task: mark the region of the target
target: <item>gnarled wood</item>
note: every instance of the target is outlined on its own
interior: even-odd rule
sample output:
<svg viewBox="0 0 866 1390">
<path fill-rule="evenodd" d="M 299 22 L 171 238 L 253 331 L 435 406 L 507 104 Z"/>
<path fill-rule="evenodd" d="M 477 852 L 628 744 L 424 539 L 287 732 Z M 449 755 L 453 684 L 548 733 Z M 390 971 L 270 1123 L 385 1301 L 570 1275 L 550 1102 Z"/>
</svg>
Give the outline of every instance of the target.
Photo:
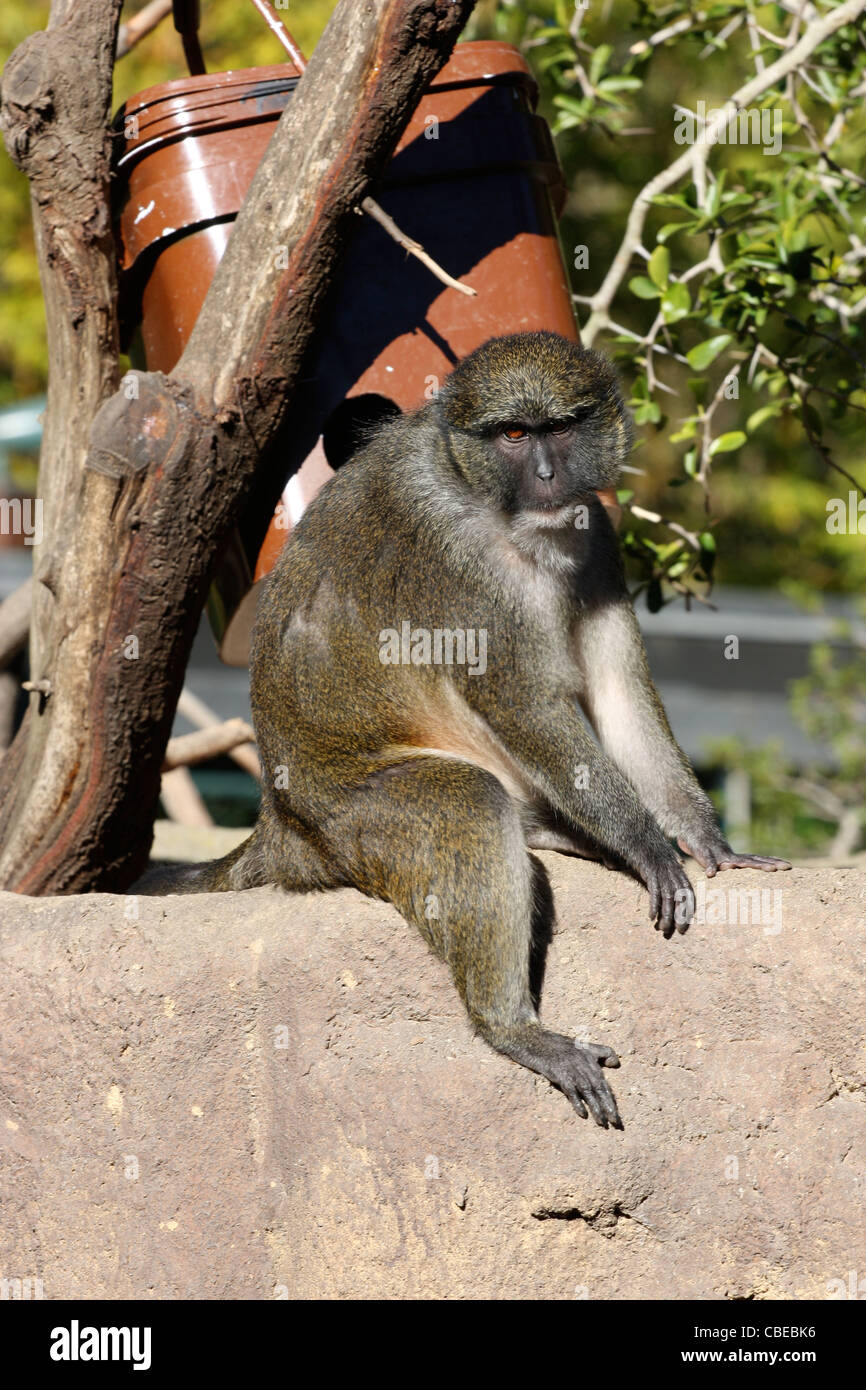
<svg viewBox="0 0 866 1390">
<path fill-rule="evenodd" d="M 292 391 L 355 207 L 384 167 L 422 91 L 444 63 L 471 8 L 471 0 L 344 0 L 335 12 L 263 159 L 187 349 L 171 376 L 139 374 L 137 399 L 108 395 L 116 380 L 113 263 L 104 193 L 106 123 L 119 0 L 54 5 L 48 33 L 36 36 L 12 58 L 13 87 L 4 89 L 4 131 L 34 186 L 45 296 L 57 305 L 41 488 L 48 512 L 46 554 L 38 556 L 32 675 L 52 682 L 48 700 L 32 695 L 29 716 L 0 769 L 0 884 L 27 893 L 124 887 L 142 871 L 147 860 L 163 755 L 195 627 L 223 540 L 290 409 Z M 86 155 L 98 170 L 70 209 L 53 206 L 54 191 Z M 89 266 L 97 316 L 89 331 L 76 275 Z M 72 100 L 72 73 L 89 100 Z M 93 420 L 93 441 L 86 458 L 85 437 Z M 75 393 L 74 417 L 63 393 Z"/>
</svg>

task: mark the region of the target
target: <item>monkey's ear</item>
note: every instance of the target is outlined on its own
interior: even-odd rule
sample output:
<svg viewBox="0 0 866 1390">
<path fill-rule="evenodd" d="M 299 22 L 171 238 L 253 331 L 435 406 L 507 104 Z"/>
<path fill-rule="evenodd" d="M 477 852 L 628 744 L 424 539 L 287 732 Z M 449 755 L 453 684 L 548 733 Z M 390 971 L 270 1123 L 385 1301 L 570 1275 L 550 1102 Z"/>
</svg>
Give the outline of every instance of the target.
<svg viewBox="0 0 866 1390">
<path fill-rule="evenodd" d="M 356 453 L 367 444 L 382 424 L 402 414 L 399 406 L 392 400 L 378 393 L 365 393 L 344 400 L 333 410 L 325 422 L 322 433 L 322 445 L 328 463 L 335 471 L 343 466 Z"/>
<path fill-rule="evenodd" d="M 616 488 L 610 487 L 597 490 L 597 495 L 602 503 L 615 530 L 618 531 L 622 515 L 622 508 L 618 501 Z"/>
</svg>

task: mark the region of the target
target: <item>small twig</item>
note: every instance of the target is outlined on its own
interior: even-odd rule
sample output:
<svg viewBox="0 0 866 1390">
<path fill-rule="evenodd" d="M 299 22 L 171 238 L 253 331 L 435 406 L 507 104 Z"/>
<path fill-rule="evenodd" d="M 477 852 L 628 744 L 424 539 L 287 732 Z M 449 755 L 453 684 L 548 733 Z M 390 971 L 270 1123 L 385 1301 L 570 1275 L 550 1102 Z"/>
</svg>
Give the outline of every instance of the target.
<svg viewBox="0 0 866 1390">
<path fill-rule="evenodd" d="M 162 775 L 160 794 L 166 814 L 170 820 L 185 826 L 200 827 L 209 827 L 215 824 L 200 793 L 193 780 L 192 775 L 186 767 L 177 767 Z"/>
<path fill-rule="evenodd" d="M 685 541 L 694 549 L 698 551 L 702 549 L 698 535 L 685 529 L 678 523 L 671 521 L 660 514 L 628 502 L 626 506 L 634 517 L 656 524 L 662 524 Z"/>
<path fill-rule="evenodd" d="M 374 219 L 403 249 L 417 258 L 445 285 L 469 296 L 475 296 L 477 291 L 453 278 L 433 260 L 420 244 L 401 231 L 393 220 L 374 199 L 368 196 L 361 203 L 361 209 Z M 307 66 L 306 59 L 267 0 L 251 0 L 254 5 L 267 21 L 278 40 L 287 52 L 298 71 L 303 74 Z"/>
<path fill-rule="evenodd" d="M 40 715 L 44 712 L 47 701 L 52 693 L 52 684 L 50 679 L 46 678 L 41 678 L 36 680 L 30 680 L 22 681 L 21 685 L 23 690 L 29 693 L 36 693 L 38 697 L 38 703 L 37 707 Z"/>
<path fill-rule="evenodd" d="M 145 7 L 119 26 L 115 58 L 118 60 L 126 56 L 137 43 L 157 26 L 172 10 L 172 0 L 151 0 Z"/>
<path fill-rule="evenodd" d="M 289 54 L 294 65 L 300 73 L 304 72 L 308 62 L 281 20 L 267 0 L 252 0 L 252 3 L 268 24 L 275 36 Z"/>
<path fill-rule="evenodd" d="M 400 246 L 419 260 L 445 285 L 469 296 L 477 296 L 477 290 L 453 278 L 433 260 L 419 243 L 402 232 L 390 216 L 371 197 L 365 197 L 360 207 L 379 224 Z"/>
<path fill-rule="evenodd" d="M 698 55 L 701 60 L 703 60 L 725 42 L 742 24 L 743 16 L 739 15 L 730 21 L 721 30 L 715 37 L 715 41 L 705 46 Z"/>
<path fill-rule="evenodd" d="M 779 778 L 781 786 L 807 800 L 824 812 L 834 821 L 839 821 L 846 808 L 846 803 L 829 788 L 825 788 L 802 776 L 791 777 L 784 775 Z"/>
<path fill-rule="evenodd" d="M 671 38 L 688 31 L 699 23 L 703 23 L 707 17 L 702 13 L 686 16 L 653 34 L 649 39 L 636 41 L 628 50 L 631 55 L 639 55 Z"/>
<path fill-rule="evenodd" d="M 750 42 L 754 57 L 755 68 L 758 73 L 763 72 L 765 65 L 764 58 L 760 51 L 761 47 L 760 40 L 754 16 L 751 13 L 746 16 L 746 21 Z"/>
<path fill-rule="evenodd" d="M 253 743 L 256 738 L 252 727 L 240 718 L 234 718 L 221 724 L 170 739 L 167 746 L 162 771 L 166 772 L 176 767 L 193 765 L 230 752 L 238 746 Z"/>
<path fill-rule="evenodd" d="M 223 721 L 219 717 L 207 704 L 185 686 L 179 698 L 177 709 L 179 714 L 200 729 L 211 729 L 220 727 Z M 227 749 L 228 754 L 235 762 L 256 779 L 261 780 L 262 775 L 260 762 L 254 749 L 243 743 Z"/>
</svg>

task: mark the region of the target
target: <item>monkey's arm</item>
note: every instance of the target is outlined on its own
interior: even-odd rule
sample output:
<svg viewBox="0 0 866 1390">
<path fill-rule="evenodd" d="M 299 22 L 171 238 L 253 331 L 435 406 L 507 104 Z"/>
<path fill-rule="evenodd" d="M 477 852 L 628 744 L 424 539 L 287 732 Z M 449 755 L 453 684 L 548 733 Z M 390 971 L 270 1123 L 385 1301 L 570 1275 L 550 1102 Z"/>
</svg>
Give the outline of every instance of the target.
<svg viewBox="0 0 866 1390">
<path fill-rule="evenodd" d="M 676 927 L 684 933 L 694 914 L 694 894 L 676 852 L 626 777 L 598 746 L 583 722 L 575 699 L 567 692 L 539 691 L 537 670 L 532 677 L 534 689 L 508 703 L 501 699 L 480 680 L 476 688 L 476 706 L 522 770 L 526 781 L 561 818 L 631 868 L 645 884 L 650 895 L 650 916 L 668 938 Z M 513 689 L 522 686 L 521 672 L 512 668 Z"/>
<path fill-rule="evenodd" d="M 594 609 L 582 616 L 576 634 L 576 655 L 582 683 L 581 703 L 607 753 L 623 771 L 664 832 L 675 837 L 681 848 L 699 861 L 710 877 L 724 868 L 751 867 L 770 871 L 791 866 L 784 860 L 735 853 L 722 834 L 711 802 L 700 786 L 687 759 L 673 737 L 661 700 L 651 678 L 637 619 L 626 598 Z"/>
</svg>

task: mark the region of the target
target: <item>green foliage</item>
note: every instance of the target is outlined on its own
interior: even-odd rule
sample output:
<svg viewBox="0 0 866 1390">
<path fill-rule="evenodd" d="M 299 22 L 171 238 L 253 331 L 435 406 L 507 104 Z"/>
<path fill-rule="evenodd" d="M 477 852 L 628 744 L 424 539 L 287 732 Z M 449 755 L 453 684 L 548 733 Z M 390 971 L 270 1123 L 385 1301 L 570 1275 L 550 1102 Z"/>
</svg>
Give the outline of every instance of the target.
<svg viewBox="0 0 866 1390">
<path fill-rule="evenodd" d="M 0 149 L 0 405 L 44 391 L 47 369 L 43 303 L 34 249 L 27 180 L 10 161 L 4 150 Z M 44 26 L 48 11 L 47 2 L 11 4 L 7 1 L 0 11 L 0 58 L 3 62 L 15 47 L 35 28 Z"/>
<path fill-rule="evenodd" d="M 785 759 L 781 741 L 769 741 L 759 747 L 751 747 L 739 736 L 709 741 L 707 767 L 721 770 L 740 769 L 748 774 L 751 788 L 752 814 L 749 826 L 726 826 L 729 837 L 748 845 L 749 851 L 760 854 L 816 855 L 828 851 L 834 824 L 828 819 L 811 812 L 802 798 L 788 786 L 785 779 L 794 779 L 794 770 Z M 720 793 L 710 793 L 719 813 L 724 813 L 723 801 Z"/>
<path fill-rule="evenodd" d="M 789 572 L 792 544 L 777 549 L 774 527 L 795 502 L 797 574 L 817 587 L 859 591 L 866 582 L 866 549 L 859 538 L 827 535 L 825 502 L 864 482 L 866 319 L 864 224 L 866 185 L 861 173 L 866 121 L 863 99 L 866 49 L 862 26 L 849 25 L 824 40 L 797 69 L 749 102 L 733 141 L 708 146 L 702 174 L 689 169 L 652 197 L 642 235 L 630 249 L 610 305 L 593 303 L 621 245 L 630 211 L 645 185 L 689 151 L 684 112 L 711 111 L 780 58 L 815 18 L 836 8 L 827 0 L 801 10 L 740 0 L 696 6 L 689 0 L 621 0 L 580 9 L 565 0 L 507 0 L 478 10 L 475 32 L 519 42 L 536 72 L 571 192 L 562 226 L 568 266 L 571 247 L 589 247 L 589 266 L 571 273 L 579 304 L 588 304 L 590 338 L 619 359 L 641 434 L 639 500 L 690 533 L 671 548 L 649 545 L 644 521 L 626 537 L 642 588 L 666 601 L 700 578 L 697 535 L 710 511 L 719 545 L 718 577 L 740 583 L 774 583 Z"/>
<path fill-rule="evenodd" d="M 862 847 L 866 833 L 866 644 L 857 644 L 848 626 L 839 623 L 837 635 L 840 643 L 851 643 L 854 652 L 848 655 L 826 641 L 811 648 L 809 675 L 790 683 L 790 713 L 808 736 L 828 750 L 826 757 L 812 765 L 797 770 L 784 756 L 781 744 L 773 741 L 756 748 L 740 737 L 712 741 L 709 746 L 710 767 L 743 769 L 749 776 L 752 785 L 753 819 L 748 835 L 757 852 L 782 844 L 790 852 L 831 851 L 844 855 Z"/>
<path fill-rule="evenodd" d="M 840 661 L 838 650 L 828 643 L 819 643 L 811 650 L 809 675 L 791 683 L 791 710 L 794 717 L 808 735 L 831 749 L 839 771 L 839 779 L 853 790 L 853 804 L 866 803 L 866 646 L 861 647 L 850 661 Z M 840 625 L 839 638 L 850 638 L 850 629 Z"/>
</svg>

